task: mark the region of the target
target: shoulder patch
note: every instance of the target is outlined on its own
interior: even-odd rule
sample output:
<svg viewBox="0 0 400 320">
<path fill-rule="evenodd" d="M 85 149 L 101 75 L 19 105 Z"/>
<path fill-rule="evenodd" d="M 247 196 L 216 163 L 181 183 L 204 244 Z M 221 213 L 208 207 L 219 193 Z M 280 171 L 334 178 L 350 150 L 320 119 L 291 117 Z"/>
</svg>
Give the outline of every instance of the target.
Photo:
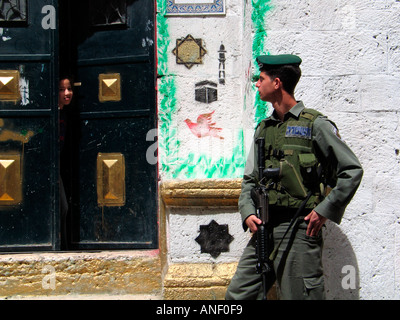
<svg viewBox="0 0 400 320">
<path fill-rule="evenodd" d="M 339 131 L 336 126 L 332 125 L 332 130 L 335 135 L 341 140 L 342 140 L 342 138 L 340 134 L 339 135 Z"/>
<path fill-rule="evenodd" d="M 309 120 L 313 120 L 314 116 L 313 114 L 309 113 L 303 111 L 301 115 L 303 117 Z"/>
<path fill-rule="evenodd" d="M 306 108 L 301 112 L 300 116 L 307 119 L 311 121 L 315 120 L 317 117 L 322 116 L 324 116 L 320 112 L 313 109 Z"/>
</svg>

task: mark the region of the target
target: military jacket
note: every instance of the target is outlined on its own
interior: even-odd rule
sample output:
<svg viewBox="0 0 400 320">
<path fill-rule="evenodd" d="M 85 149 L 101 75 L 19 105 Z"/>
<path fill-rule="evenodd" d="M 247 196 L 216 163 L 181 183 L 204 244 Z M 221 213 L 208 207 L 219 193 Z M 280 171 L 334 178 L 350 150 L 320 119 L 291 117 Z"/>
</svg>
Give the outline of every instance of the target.
<svg viewBox="0 0 400 320">
<path fill-rule="evenodd" d="M 273 114 L 260 123 L 256 130 L 253 141 L 247 161 L 242 184 L 242 190 L 239 200 L 239 208 L 242 218 L 244 230 L 248 228 L 243 221 L 250 215 L 255 213 L 255 207 L 249 191 L 258 184 L 257 144 L 255 142 L 258 137 L 263 136 L 266 140 L 265 146 L 266 167 L 281 167 L 281 177 L 274 189 L 269 191 L 271 206 L 297 208 L 311 189 L 313 195 L 306 206 L 309 210 L 313 209 L 321 215 L 339 224 L 340 223 L 346 207 L 355 193 L 361 181 L 363 171 L 360 163 L 356 156 L 340 137 L 336 125 L 317 111 L 310 109 L 305 109 L 304 104 L 300 101 L 286 114 L 283 123 Z M 324 177 L 318 177 L 315 170 L 320 164 L 323 168 Z M 331 190 L 326 197 L 320 183 Z"/>
</svg>

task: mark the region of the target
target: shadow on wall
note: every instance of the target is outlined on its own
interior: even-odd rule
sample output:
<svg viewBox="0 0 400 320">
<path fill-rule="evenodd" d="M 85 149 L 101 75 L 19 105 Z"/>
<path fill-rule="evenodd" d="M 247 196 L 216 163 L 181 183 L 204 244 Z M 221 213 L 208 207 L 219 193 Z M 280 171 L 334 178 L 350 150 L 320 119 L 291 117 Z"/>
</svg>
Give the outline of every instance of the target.
<svg viewBox="0 0 400 320">
<path fill-rule="evenodd" d="M 350 242 L 346 236 L 336 224 L 332 222 L 327 222 L 324 232 L 323 268 L 324 266 L 326 298 L 328 300 L 358 300 L 360 284 L 359 279 L 359 271 L 356 257 Z"/>
</svg>

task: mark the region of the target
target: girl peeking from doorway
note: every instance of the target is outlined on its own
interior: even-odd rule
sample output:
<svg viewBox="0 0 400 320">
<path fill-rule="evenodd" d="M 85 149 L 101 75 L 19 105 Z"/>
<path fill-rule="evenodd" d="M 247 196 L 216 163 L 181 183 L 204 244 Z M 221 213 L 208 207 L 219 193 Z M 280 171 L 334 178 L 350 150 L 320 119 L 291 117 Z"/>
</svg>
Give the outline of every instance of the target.
<svg viewBox="0 0 400 320">
<path fill-rule="evenodd" d="M 59 183 L 60 191 L 60 211 L 61 241 L 61 249 L 64 250 L 68 249 L 67 217 L 69 206 L 68 199 L 62 177 L 63 168 L 64 158 L 63 154 L 67 130 L 67 107 L 71 104 L 73 96 L 73 82 L 72 77 L 68 76 L 60 77 L 59 86 L 58 102 L 59 116 L 59 130 L 60 152 L 61 157 L 60 162 L 60 185 Z"/>
</svg>

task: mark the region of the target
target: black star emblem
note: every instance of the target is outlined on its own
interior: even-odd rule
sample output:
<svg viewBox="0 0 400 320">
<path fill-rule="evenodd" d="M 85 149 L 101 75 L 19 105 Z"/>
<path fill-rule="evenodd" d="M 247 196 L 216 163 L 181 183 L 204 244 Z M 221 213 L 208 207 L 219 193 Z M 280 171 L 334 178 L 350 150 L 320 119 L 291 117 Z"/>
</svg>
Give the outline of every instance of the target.
<svg viewBox="0 0 400 320">
<path fill-rule="evenodd" d="M 200 235 L 194 240 L 201 245 L 201 253 L 209 253 L 213 258 L 217 258 L 222 252 L 229 252 L 229 244 L 235 239 L 229 233 L 228 225 L 219 225 L 214 219 L 207 225 L 200 225 Z"/>
</svg>

